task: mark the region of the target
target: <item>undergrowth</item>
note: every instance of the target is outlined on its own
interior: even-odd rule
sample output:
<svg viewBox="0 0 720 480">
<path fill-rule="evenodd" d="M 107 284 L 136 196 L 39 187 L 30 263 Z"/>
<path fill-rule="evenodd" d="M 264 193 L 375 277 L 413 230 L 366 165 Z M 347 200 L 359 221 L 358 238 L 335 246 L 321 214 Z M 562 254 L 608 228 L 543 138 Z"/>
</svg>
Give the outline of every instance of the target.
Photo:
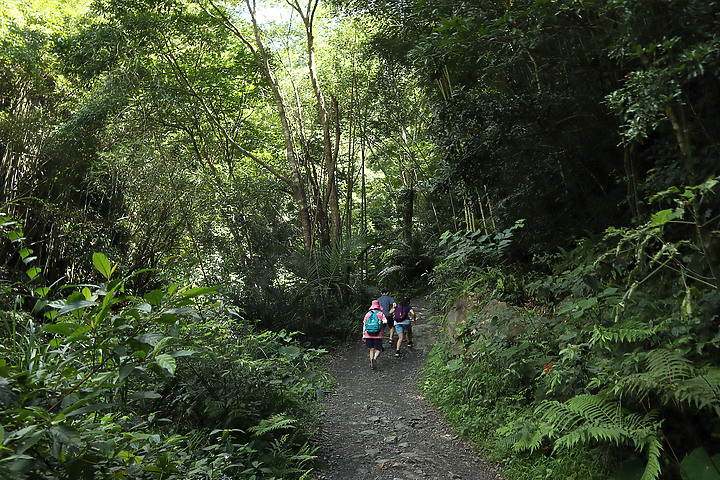
<svg viewBox="0 0 720 480">
<path fill-rule="evenodd" d="M 17 298 L 12 307 L 0 313 L 0 478 L 65 479 L 105 478 L 130 479 L 306 479 L 319 467 L 313 438 L 319 418 L 318 399 L 330 389 L 329 380 L 316 361 L 326 352 L 308 347 L 289 332 L 258 332 L 237 310 L 226 304 L 217 287 L 195 287 L 190 283 L 170 283 L 141 295 L 129 293 L 128 278 L 119 277 L 115 266 L 101 253 L 93 254 L 93 263 L 99 276 L 82 285 L 42 287 L 35 282 L 41 269 L 33 266 L 32 250 L 23 245 L 22 227 L 5 218 L 1 222 L 8 240 L 18 245 L 19 254 L 28 267 L 26 282 L 4 285 L 5 298 Z"/>
<path fill-rule="evenodd" d="M 455 245 L 468 255 L 449 255 L 437 272 L 435 287 L 445 287 L 438 302 L 446 307 L 456 298 L 463 298 L 476 306 L 466 319 L 454 327 L 454 336 L 434 348 L 421 382 L 424 392 L 456 426 L 459 431 L 482 446 L 493 459 L 503 463 L 510 477 L 517 480 L 571 478 L 631 480 L 720 479 L 720 332 L 718 325 L 720 295 L 714 262 L 708 251 L 717 232 L 716 220 L 704 222 L 697 215 L 710 200 L 717 182 L 712 178 L 700 186 L 666 190 L 653 200 L 676 207 L 657 211 L 643 226 L 608 229 L 603 237 L 583 239 L 572 251 L 561 251 L 550 265 L 551 275 L 520 275 L 503 262 L 501 244 L 485 236 L 482 247 L 472 246 L 465 235 Z M 463 272 L 462 281 L 447 281 L 450 272 Z M 483 251 L 483 258 L 471 259 L 469 253 Z M 486 251 L 496 248 L 495 260 Z"/>
</svg>

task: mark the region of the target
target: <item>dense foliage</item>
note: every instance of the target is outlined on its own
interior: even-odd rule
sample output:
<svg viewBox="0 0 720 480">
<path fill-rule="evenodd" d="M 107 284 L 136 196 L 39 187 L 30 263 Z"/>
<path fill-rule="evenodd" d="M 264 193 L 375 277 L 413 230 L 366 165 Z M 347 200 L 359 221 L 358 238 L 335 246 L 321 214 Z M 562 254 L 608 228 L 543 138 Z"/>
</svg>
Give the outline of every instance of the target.
<svg viewBox="0 0 720 480">
<path fill-rule="evenodd" d="M 336 0 L 332 2 L 217 2 L 209 0 L 11 0 L 0 5 L 0 208 L 4 238 L 0 246 L 0 404 L 0 467 L 7 476 L 24 469 L 52 479 L 97 475 L 201 478 L 205 475 L 300 477 L 313 470 L 314 398 L 327 387 L 313 362 L 319 346 L 341 342 L 356 332 L 354 319 L 381 286 L 432 286 L 439 308 L 464 298 L 477 307 L 467 322 L 433 353 L 424 388 L 472 438 L 489 438 L 520 478 L 559 478 L 572 470 L 591 478 L 693 478 L 717 471 L 718 401 L 719 175 L 720 89 L 719 3 L 696 0 L 519 0 L 512 2 Z"/>
<path fill-rule="evenodd" d="M 560 254 L 552 262 L 553 274 L 530 278 L 457 262 L 457 255 L 449 255 L 435 278 L 455 295 L 470 296 L 478 306 L 450 339 L 456 343 L 435 350 L 426 372 L 424 389 L 469 436 L 480 440 L 500 458 L 510 461 L 515 478 L 561 478 L 578 469 L 587 478 L 655 479 L 660 478 L 719 478 L 717 440 L 720 433 L 720 330 L 718 326 L 719 282 L 713 271 L 714 263 L 700 241 L 682 237 L 681 232 L 703 228 L 696 213 L 715 201 L 719 182 L 713 177 L 697 187 L 673 188 L 653 198 L 654 203 L 676 206 L 656 212 L 648 222 L 636 228 L 609 228 L 601 238 L 583 240 L 575 249 Z M 444 280 L 452 268 L 455 277 L 471 268 L 470 280 L 453 286 Z M 499 244 L 484 240 L 482 247 L 502 255 Z M 498 297 L 510 301 L 510 305 L 496 302 Z"/>
<path fill-rule="evenodd" d="M 193 288 L 188 284 L 173 283 L 137 296 L 127 293 L 127 278 L 117 278 L 117 264 L 112 266 L 105 255 L 96 253 L 92 259 L 103 283 L 64 287 L 66 297 L 49 302 L 46 289 L 35 289 L 35 312 L 44 311 L 42 322 L 19 309 L 2 313 L 3 341 L 0 365 L 0 400 L 4 407 L 0 414 L 0 474 L 4 478 L 94 478 L 100 475 L 111 478 L 300 478 L 309 474 L 317 465 L 312 439 L 318 412 L 315 401 L 330 388 L 328 380 L 314 361 L 324 352 L 304 347 L 288 333 L 259 333 L 235 310 L 226 305 L 216 288 Z M 30 250 L 25 247 L 21 253 L 30 265 L 28 277 L 37 277 Z M 22 243 L 22 230 L 16 226 L 7 233 L 14 243 Z M 14 226 L 6 217 L 3 225 Z"/>
<path fill-rule="evenodd" d="M 716 2 L 636 0 L 484 2 L 338 2 L 352 11 L 370 13 L 384 20 L 372 42 L 387 59 L 410 67 L 424 90 L 434 116 L 430 129 L 436 161 L 427 194 L 448 199 L 440 208 L 438 263 L 430 277 L 439 307 L 447 309 L 464 296 L 477 307 L 460 329 L 448 325 L 449 344 L 436 350 L 425 379 L 426 392 L 470 435 L 485 442 L 514 463 L 518 478 L 557 478 L 584 475 L 594 478 L 695 478 L 701 474 L 718 479 L 718 398 L 718 207 L 718 55 L 716 28 L 720 11 Z"/>
</svg>

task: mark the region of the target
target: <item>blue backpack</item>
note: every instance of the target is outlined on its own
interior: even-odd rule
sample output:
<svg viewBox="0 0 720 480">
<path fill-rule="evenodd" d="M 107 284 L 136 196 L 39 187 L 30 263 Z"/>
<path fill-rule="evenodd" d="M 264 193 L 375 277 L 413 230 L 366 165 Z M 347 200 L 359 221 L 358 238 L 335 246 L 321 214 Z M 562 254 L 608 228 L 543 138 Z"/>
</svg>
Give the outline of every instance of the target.
<svg viewBox="0 0 720 480">
<path fill-rule="evenodd" d="M 377 335 L 381 330 L 382 324 L 375 311 L 373 310 L 369 310 L 370 316 L 365 322 L 365 329 L 368 334 L 373 335 Z"/>
</svg>

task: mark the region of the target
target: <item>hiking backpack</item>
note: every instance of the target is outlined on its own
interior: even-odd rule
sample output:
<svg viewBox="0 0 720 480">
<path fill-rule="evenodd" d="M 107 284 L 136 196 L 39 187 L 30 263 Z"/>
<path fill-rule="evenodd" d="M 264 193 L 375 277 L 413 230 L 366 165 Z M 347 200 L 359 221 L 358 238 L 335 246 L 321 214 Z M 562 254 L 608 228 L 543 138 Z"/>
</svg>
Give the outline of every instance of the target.
<svg viewBox="0 0 720 480">
<path fill-rule="evenodd" d="M 372 335 L 376 335 L 380 333 L 382 324 L 375 311 L 373 310 L 369 310 L 370 315 L 365 322 L 365 329 L 368 334 Z"/>
<path fill-rule="evenodd" d="M 395 309 L 394 315 L 396 324 L 397 323 L 401 323 L 408 319 L 408 315 L 411 307 L 400 304 Z"/>
</svg>

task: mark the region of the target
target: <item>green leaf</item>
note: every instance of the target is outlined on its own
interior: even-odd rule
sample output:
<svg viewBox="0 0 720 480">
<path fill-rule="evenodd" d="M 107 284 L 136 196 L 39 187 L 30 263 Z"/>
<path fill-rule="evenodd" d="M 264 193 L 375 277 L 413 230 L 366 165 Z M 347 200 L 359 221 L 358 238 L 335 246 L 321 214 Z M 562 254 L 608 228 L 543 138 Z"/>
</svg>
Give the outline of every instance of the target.
<svg viewBox="0 0 720 480">
<path fill-rule="evenodd" d="M 279 353 L 292 360 L 296 359 L 301 355 L 301 350 L 299 347 L 292 345 L 288 346 L 284 346 L 279 349 Z"/>
<path fill-rule="evenodd" d="M 27 270 L 26 273 L 30 279 L 33 279 L 43 270 L 39 267 L 34 267 Z"/>
<path fill-rule="evenodd" d="M 720 454 L 716 454 L 711 459 L 703 448 L 697 448 L 687 455 L 680 464 L 681 470 L 681 476 L 683 480 L 720 480 L 720 474 L 717 467 L 720 466 Z"/>
<path fill-rule="evenodd" d="M 160 323 L 167 324 L 172 324 L 176 323 L 179 319 L 177 315 L 165 313 L 159 317 L 157 321 Z"/>
<path fill-rule="evenodd" d="M 673 218 L 672 213 L 673 215 L 673 209 L 667 209 L 657 212 L 652 215 L 650 226 L 660 226 L 665 224 L 669 222 Z"/>
<path fill-rule="evenodd" d="M 92 260 L 95 267 L 105 278 L 109 280 L 113 270 L 109 261 L 106 256 L 102 253 L 97 252 L 93 254 Z"/>
<path fill-rule="evenodd" d="M 54 432 L 59 438 L 63 442 L 68 444 L 73 443 L 79 443 L 81 438 L 79 432 L 74 428 L 68 425 L 61 424 L 51 429 L 51 432 Z"/>
<path fill-rule="evenodd" d="M 167 354 L 160 354 L 155 359 L 157 364 L 169 372 L 170 375 L 174 375 L 176 367 L 176 361 L 171 355 Z"/>
<path fill-rule="evenodd" d="M 160 305 L 163 298 L 163 294 L 162 290 L 156 289 L 144 295 L 145 300 L 152 305 L 156 306 Z"/>
<path fill-rule="evenodd" d="M 87 307 L 96 306 L 97 302 L 85 300 L 80 300 L 78 301 L 70 302 L 64 305 L 58 312 L 58 316 L 61 316 L 67 313 Z"/>
<path fill-rule="evenodd" d="M 172 283 L 168 288 L 168 295 L 172 296 L 178 288 L 181 285 L 178 283 Z"/>
<path fill-rule="evenodd" d="M 193 356 L 197 354 L 197 352 L 192 350 L 178 350 L 180 351 L 175 351 L 170 353 L 170 355 L 174 358 L 189 356 Z"/>
<path fill-rule="evenodd" d="M 167 343 L 175 339 L 171 336 L 167 336 L 163 338 L 155 345 L 155 346 L 153 350 L 153 354 L 157 354 Z"/>
<path fill-rule="evenodd" d="M 33 433 L 28 439 L 27 437 L 18 449 L 17 447 L 16 454 L 22 454 L 36 444 L 45 434 L 43 430 Z"/>
<path fill-rule="evenodd" d="M 35 289 L 34 292 L 41 297 L 46 297 L 49 292 L 50 288 L 48 287 L 42 287 Z"/>
<path fill-rule="evenodd" d="M 156 392 L 152 391 L 147 391 L 143 392 L 136 392 L 131 395 L 131 398 L 136 399 L 157 399 L 162 397 L 161 395 Z M 138 434 L 133 434 L 132 436 L 136 437 L 140 435 Z"/>
<path fill-rule="evenodd" d="M 135 339 L 137 341 L 145 344 L 154 346 L 164 338 L 166 337 L 162 334 L 149 332 L 136 336 Z"/>
<path fill-rule="evenodd" d="M 462 360 L 458 359 L 453 359 L 448 362 L 445 368 L 448 370 L 452 372 L 456 371 L 462 368 Z"/>
<path fill-rule="evenodd" d="M 88 325 L 82 325 L 74 332 L 67 338 L 66 342 L 71 342 L 76 341 L 76 340 L 85 338 L 85 334 L 93 329 Z"/>
<path fill-rule="evenodd" d="M 109 410 L 113 407 L 113 404 L 105 403 L 99 403 L 81 406 L 76 406 L 82 403 L 78 402 L 63 411 L 66 417 L 71 417 L 79 415 L 86 415 L 89 413 L 93 413 L 98 411 Z"/>
<path fill-rule="evenodd" d="M 42 332 L 59 334 L 63 335 L 68 336 L 75 332 L 80 326 L 79 324 L 70 322 L 61 322 L 63 323 L 51 324 L 47 324 L 43 326 L 41 330 Z"/>
<path fill-rule="evenodd" d="M 123 365 L 119 368 L 118 381 L 120 382 L 122 381 L 132 373 L 135 369 L 135 365 L 133 364 L 125 364 L 127 365 Z"/>
<path fill-rule="evenodd" d="M 214 287 L 205 287 L 191 288 L 183 291 L 179 293 L 179 296 L 186 298 L 190 298 L 202 295 L 214 293 L 218 293 L 220 286 Z"/>
</svg>

